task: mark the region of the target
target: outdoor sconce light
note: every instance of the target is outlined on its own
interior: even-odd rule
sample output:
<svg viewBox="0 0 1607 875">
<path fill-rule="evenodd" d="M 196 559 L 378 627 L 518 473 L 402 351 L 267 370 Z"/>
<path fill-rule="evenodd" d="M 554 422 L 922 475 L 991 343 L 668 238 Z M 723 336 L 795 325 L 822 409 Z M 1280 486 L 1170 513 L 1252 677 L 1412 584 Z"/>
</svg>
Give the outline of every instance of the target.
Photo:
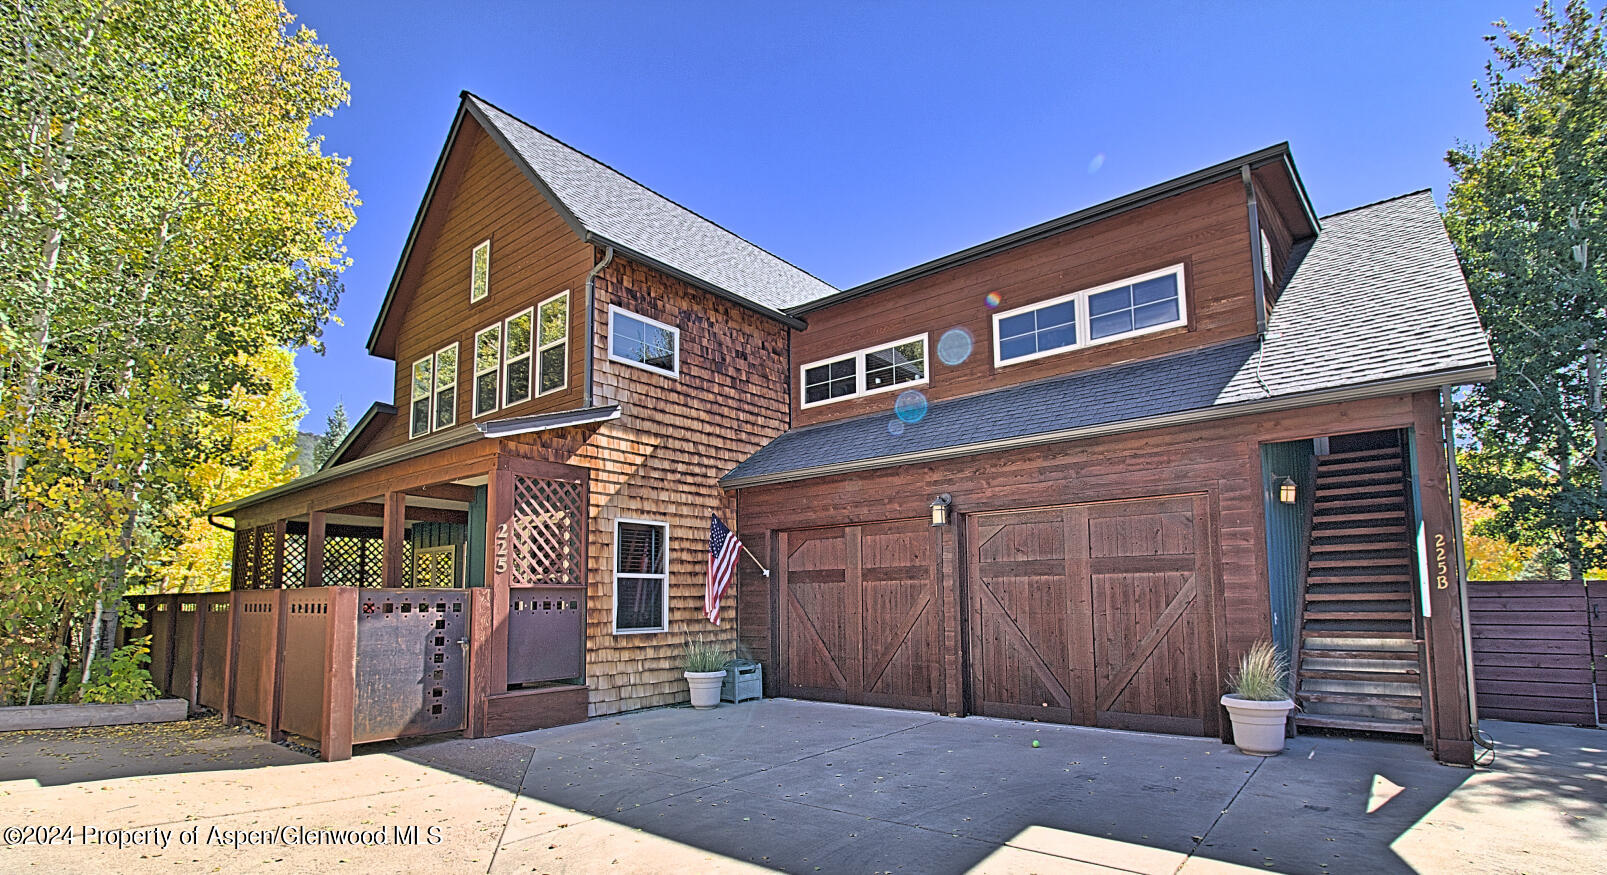
<svg viewBox="0 0 1607 875">
<path fill-rule="evenodd" d="M 950 516 L 952 504 L 952 495 L 945 493 L 937 497 L 930 506 L 931 510 L 931 525 L 935 527 L 948 525 L 950 521 Z"/>
<path fill-rule="evenodd" d="M 1284 477 L 1279 486 L 1279 500 L 1283 503 L 1288 504 L 1292 504 L 1296 503 L 1297 497 L 1297 484 L 1289 477 Z"/>
</svg>

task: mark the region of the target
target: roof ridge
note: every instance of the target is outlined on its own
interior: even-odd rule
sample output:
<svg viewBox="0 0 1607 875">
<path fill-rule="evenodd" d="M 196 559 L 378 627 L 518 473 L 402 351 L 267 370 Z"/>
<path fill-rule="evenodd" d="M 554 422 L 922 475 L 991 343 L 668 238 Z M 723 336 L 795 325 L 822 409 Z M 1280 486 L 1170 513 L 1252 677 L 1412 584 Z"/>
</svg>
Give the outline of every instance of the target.
<svg viewBox="0 0 1607 875">
<path fill-rule="evenodd" d="M 1345 209 L 1319 217 L 1320 220 L 1326 220 L 1331 218 L 1401 200 L 1421 194 L 1427 193 L 1432 196 L 1432 187 L 1423 188 Z"/>
<path fill-rule="evenodd" d="M 555 136 L 477 94 L 465 89 L 462 93 L 463 97 L 473 99 L 537 133 L 563 148 L 611 172 L 694 217 L 716 228 L 722 232 L 808 276 L 833 290 L 840 291 L 837 287 L 787 259 L 752 241 L 645 184 L 624 172 Z"/>
</svg>

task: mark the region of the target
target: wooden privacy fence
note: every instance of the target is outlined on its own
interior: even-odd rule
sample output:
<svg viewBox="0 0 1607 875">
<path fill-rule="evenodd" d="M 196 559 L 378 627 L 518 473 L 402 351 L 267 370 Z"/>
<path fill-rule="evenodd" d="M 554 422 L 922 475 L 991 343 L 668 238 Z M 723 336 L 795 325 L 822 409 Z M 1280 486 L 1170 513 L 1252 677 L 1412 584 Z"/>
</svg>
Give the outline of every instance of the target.
<svg viewBox="0 0 1607 875">
<path fill-rule="evenodd" d="M 467 667 L 471 625 L 489 626 L 491 605 L 489 589 L 384 589 L 329 586 L 303 589 L 258 589 L 199 595 L 155 595 L 129 598 L 127 610 L 142 617 L 145 624 L 124 632 L 124 638 L 150 636 L 152 683 L 165 694 L 220 711 L 228 723 L 243 719 L 262 724 L 270 741 L 293 735 L 317 744 L 324 760 L 348 759 L 353 744 L 466 729 L 471 696 Z M 584 687 L 577 689 L 584 708 Z"/>
<path fill-rule="evenodd" d="M 1600 725 L 1604 680 L 1599 669 L 1607 669 L 1607 581 L 1472 581 L 1468 586 L 1469 622 L 1473 646 L 1474 677 L 1479 716 L 1527 722 Z"/>
</svg>

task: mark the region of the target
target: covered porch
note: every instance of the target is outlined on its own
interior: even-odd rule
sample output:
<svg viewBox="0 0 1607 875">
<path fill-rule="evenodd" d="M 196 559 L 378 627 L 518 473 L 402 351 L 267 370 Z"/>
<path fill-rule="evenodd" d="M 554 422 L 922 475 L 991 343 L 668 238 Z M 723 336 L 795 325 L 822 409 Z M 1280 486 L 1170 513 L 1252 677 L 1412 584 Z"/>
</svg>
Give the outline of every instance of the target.
<svg viewBox="0 0 1607 875">
<path fill-rule="evenodd" d="M 146 596 L 132 602 L 148 623 L 131 634 L 151 634 L 153 682 L 166 693 L 221 712 L 228 722 L 257 722 L 272 741 L 289 736 L 318 749 L 325 760 L 349 758 L 353 744 L 448 732 L 475 737 L 584 721 L 588 712 L 584 662 L 588 480 L 587 469 L 534 457 L 527 444 L 489 438 L 381 464 L 350 463 L 217 510 L 236 521 L 232 589 L 229 593 Z"/>
</svg>

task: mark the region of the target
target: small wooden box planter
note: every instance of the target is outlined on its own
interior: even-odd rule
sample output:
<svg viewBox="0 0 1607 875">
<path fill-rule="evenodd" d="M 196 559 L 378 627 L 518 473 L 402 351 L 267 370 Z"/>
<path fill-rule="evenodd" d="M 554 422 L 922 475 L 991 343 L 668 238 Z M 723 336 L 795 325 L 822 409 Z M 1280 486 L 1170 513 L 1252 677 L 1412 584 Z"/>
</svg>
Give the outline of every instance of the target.
<svg viewBox="0 0 1607 875">
<path fill-rule="evenodd" d="M 60 704 L 0 707 L 0 731 L 41 730 L 181 721 L 187 718 L 189 703 L 182 699 L 158 699 L 125 704 Z"/>
<path fill-rule="evenodd" d="M 726 665 L 726 676 L 721 687 L 721 700 L 737 703 L 751 699 L 762 699 L 762 668 L 759 663 L 749 660 L 731 660 Z"/>
</svg>

